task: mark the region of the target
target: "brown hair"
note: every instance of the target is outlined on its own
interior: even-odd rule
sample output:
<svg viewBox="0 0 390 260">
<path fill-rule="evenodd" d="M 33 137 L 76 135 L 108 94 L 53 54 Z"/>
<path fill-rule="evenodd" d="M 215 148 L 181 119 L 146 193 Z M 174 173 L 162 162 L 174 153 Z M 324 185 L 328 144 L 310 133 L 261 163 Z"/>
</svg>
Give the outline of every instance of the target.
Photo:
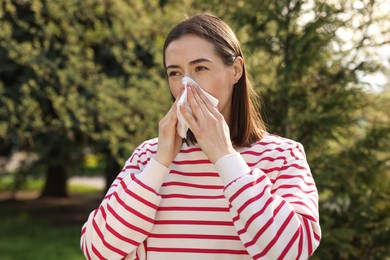
<svg viewBox="0 0 390 260">
<path fill-rule="evenodd" d="M 230 135 L 232 143 L 237 146 L 247 146 L 261 139 L 266 127 L 260 115 L 259 99 L 248 77 L 244 62 L 243 67 L 243 74 L 234 87 L 232 100 L 230 120 Z M 172 41 L 177 40 L 188 34 L 192 34 L 211 42 L 214 46 L 218 55 L 222 58 L 223 62 L 228 66 L 232 66 L 237 56 L 243 56 L 239 42 L 231 28 L 223 21 L 219 18 L 208 14 L 203 14 L 191 17 L 174 27 L 168 35 L 165 42 L 163 50 L 163 57 L 164 67 L 166 67 L 165 60 L 165 53 L 168 46 Z M 197 143 L 192 131 L 188 131 L 186 140 L 192 143 Z"/>
</svg>

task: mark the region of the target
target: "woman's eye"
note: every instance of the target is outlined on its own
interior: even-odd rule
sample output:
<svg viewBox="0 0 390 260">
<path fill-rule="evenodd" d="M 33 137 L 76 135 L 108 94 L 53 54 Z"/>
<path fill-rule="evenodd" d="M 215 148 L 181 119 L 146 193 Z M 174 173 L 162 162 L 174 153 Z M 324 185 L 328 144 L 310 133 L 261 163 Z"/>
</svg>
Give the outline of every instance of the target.
<svg viewBox="0 0 390 260">
<path fill-rule="evenodd" d="M 168 76 L 171 77 L 178 76 L 179 74 L 179 72 L 177 71 L 170 71 L 169 73 L 168 71 Z"/>
<path fill-rule="evenodd" d="M 207 68 L 203 66 L 197 66 L 196 69 L 196 71 L 202 71 L 207 70 Z"/>
</svg>

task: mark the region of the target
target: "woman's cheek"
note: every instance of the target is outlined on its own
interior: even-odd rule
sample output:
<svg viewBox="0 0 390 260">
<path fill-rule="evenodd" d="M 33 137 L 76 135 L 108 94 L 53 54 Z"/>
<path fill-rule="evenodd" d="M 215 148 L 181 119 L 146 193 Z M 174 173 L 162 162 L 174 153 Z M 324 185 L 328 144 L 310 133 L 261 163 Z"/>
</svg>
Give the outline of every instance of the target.
<svg viewBox="0 0 390 260">
<path fill-rule="evenodd" d="M 171 92 L 175 98 L 179 98 L 181 94 L 184 90 L 185 88 L 181 81 L 181 80 L 178 82 L 173 83 L 175 84 L 170 84 L 170 88 Z"/>
<path fill-rule="evenodd" d="M 170 90 L 172 94 L 172 95 L 176 98 L 174 99 L 179 98 L 180 92 L 181 94 L 180 87 L 171 87 L 170 85 Z"/>
</svg>

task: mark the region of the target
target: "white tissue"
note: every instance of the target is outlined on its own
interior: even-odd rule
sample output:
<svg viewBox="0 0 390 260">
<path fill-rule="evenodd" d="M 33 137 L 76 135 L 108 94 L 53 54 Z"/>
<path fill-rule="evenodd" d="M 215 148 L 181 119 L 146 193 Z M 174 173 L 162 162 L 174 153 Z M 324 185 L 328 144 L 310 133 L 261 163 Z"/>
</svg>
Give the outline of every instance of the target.
<svg viewBox="0 0 390 260">
<path fill-rule="evenodd" d="M 194 80 L 187 76 L 182 77 L 182 83 L 184 86 L 184 91 L 177 103 L 177 115 L 178 119 L 177 130 L 180 137 L 185 138 L 189 127 L 180 110 L 180 106 L 183 104 L 192 112 L 187 99 L 187 85 L 189 84 L 198 86 L 198 87 L 213 105 L 213 107 L 217 105 L 219 101 L 211 95 L 202 89 Z"/>
</svg>

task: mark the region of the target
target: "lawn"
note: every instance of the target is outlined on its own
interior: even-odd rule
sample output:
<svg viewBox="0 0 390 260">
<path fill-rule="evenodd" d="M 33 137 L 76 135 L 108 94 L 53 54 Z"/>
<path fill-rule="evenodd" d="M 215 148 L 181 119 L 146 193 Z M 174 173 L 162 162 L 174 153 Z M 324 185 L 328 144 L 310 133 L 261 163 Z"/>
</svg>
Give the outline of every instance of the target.
<svg viewBox="0 0 390 260">
<path fill-rule="evenodd" d="M 71 195 L 68 199 L 41 199 L 7 200 L 0 201 L 0 251 L 2 260 L 27 259 L 32 260 L 36 259 L 43 260 L 49 260 L 53 259 L 60 260 L 70 260 L 85 259 L 80 250 L 79 242 L 81 226 L 86 219 L 90 211 L 97 206 L 101 196 L 101 192 L 87 187 L 76 186 L 70 187 Z M 26 194 L 35 194 L 30 189 Z M 36 186 L 36 183 L 28 187 Z"/>
<path fill-rule="evenodd" d="M 0 209 L 2 211 L 1 215 L 0 232 L 0 250 L 2 260 L 31 259 L 55 259 L 59 260 L 80 259 L 85 259 L 82 254 L 79 248 L 79 241 L 80 227 L 75 225 L 73 226 L 56 226 L 48 222 L 32 216 L 24 212 L 17 212 L 2 205 Z"/>
</svg>

